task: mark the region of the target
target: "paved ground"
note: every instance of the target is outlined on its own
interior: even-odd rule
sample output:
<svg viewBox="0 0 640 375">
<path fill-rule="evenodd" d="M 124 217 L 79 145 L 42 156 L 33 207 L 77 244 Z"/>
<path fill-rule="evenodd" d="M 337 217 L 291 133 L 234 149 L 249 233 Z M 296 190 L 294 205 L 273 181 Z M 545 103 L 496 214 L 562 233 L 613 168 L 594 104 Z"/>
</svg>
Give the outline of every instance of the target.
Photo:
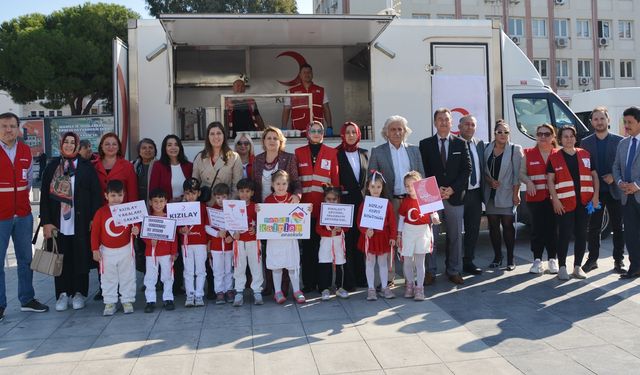
<svg viewBox="0 0 640 375">
<path fill-rule="evenodd" d="M 184 297 L 177 297 L 178 308 L 172 312 L 143 313 L 144 297 L 139 292 L 134 315 L 125 316 L 120 311 L 114 317 L 101 317 L 102 305 L 91 300 L 84 310 L 40 314 L 22 313 L 18 311 L 16 271 L 12 266 L 6 267 L 9 304 L 5 321 L 0 323 L 0 374 L 185 374 L 323 374 L 346 373 L 375 374 L 637 374 L 640 366 L 640 313 L 637 281 L 624 282 L 609 271 L 612 266 L 610 241 L 605 242 L 599 269 L 589 274 L 589 279 L 560 282 L 551 275 L 536 276 L 527 274 L 530 255 L 526 230 L 520 228 L 516 254 L 519 266 L 515 272 L 487 271 L 480 277 L 465 277 L 465 285 L 457 288 L 440 275 L 435 286 L 427 289 L 428 300 L 420 303 L 399 298 L 366 303 L 363 291 L 347 300 L 320 302 L 317 294 L 305 305 L 277 305 L 270 300 L 263 306 L 246 305 L 240 308 L 212 304 L 196 309 L 183 309 Z M 34 280 L 38 297 L 53 308 L 55 300 L 51 278 L 37 275 Z M 492 257 L 487 232 L 482 232 L 477 264 L 485 267 Z M 92 274 L 91 293 L 96 290 L 97 281 Z"/>
</svg>

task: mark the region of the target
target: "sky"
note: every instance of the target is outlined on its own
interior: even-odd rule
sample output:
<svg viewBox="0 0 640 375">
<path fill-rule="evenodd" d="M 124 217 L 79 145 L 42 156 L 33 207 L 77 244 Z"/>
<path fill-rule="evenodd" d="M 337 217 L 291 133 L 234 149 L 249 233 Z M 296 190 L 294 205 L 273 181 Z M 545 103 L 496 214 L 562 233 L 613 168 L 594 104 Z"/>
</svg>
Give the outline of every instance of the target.
<svg viewBox="0 0 640 375">
<path fill-rule="evenodd" d="M 54 11 L 66 7 L 82 4 L 86 2 L 96 3 L 101 1 L 87 0 L 26 0 L 12 1 L 11 6 L 6 6 L 10 0 L 1 0 L 3 4 L 0 14 L 0 23 L 25 14 L 34 13 L 38 13 L 49 14 Z M 145 7 L 145 0 L 104 0 L 101 2 L 121 4 L 133 10 L 138 13 L 144 18 L 151 18 Z M 312 13 L 312 0 L 297 0 L 298 13 Z"/>
</svg>

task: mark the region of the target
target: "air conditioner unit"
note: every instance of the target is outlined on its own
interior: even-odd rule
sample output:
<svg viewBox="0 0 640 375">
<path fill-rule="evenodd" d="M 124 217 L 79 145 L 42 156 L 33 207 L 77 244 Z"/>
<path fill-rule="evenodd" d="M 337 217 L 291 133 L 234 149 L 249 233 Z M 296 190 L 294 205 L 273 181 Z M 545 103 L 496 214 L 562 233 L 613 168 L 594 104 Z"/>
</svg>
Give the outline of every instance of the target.
<svg viewBox="0 0 640 375">
<path fill-rule="evenodd" d="M 560 38 L 556 38 L 555 43 L 557 48 L 566 48 L 568 45 L 568 38 L 564 37 L 558 37 Z"/>
<path fill-rule="evenodd" d="M 582 86 L 586 86 L 590 84 L 590 77 L 580 77 L 579 80 L 579 85 Z"/>
<path fill-rule="evenodd" d="M 567 0 L 556 0 L 554 1 L 555 5 L 565 5 L 566 1 Z"/>
<path fill-rule="evenodd" d="M 603 38 L 599 38 L 599 46 L 601 47 L 605 47 L 609 45 L 609 38 L 601 37 Z"/>
<path fill-rule="evenodd" d="M 511 40 L 517 45 L 521 44 L 520 43 L 520 38 L 517 36 L 511 36 Z"/>
<path fill-rule="evenodd" d="M 567 78 L 563 77 L 558 77 L 556 82 L 558 87 L 567 87 L 568 85 L 568 83 Z"/>
</svg>

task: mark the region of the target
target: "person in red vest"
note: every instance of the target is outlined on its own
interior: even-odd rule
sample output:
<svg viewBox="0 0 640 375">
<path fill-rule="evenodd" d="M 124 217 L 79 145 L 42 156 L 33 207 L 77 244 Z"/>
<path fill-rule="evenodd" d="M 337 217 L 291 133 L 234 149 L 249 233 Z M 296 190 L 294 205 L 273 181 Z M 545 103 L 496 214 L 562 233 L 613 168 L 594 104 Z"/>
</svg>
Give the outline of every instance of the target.
<svg viewBox="0 0 640 375">
<path fill-rule="evenodd" d="M 17 140 L 20 131 L 18 115 L 8 112 L 0 115 L 0 203 L 0 256 L 0 260 L 4 263 L 9 243 L 9 238 L 13 239 L 15 255 L 17 261 L 18 285 L 18 298 L 21 304 L 21 311 L 46 312 L 50 308 L 36 300 L 32 281 L 33 275 L 30 265 L 32 258 L 31 236 L 33 229 L 33 220 L 29 195 L 31 187 L 32 173 L 32 157 L 30 147 Z M 4 314 L 7 304 L 5 284 L 4 266 L 0 266 L 0 321 L 4 320 Z"/>
<path fill-rule="evenodd" d="M 557 230 L 562 230 L 564 235 L 558 235 L 558 258 L 559 264 L 558 279 L 567 281 L 570 277 L 566 265 L 566 259 L 571 238 L 570 232 L 574 234 L 575 239 L 574 248 L 574 269 L 571 276 L 580 279 L 585 279 L 586 275 L 581 266 L 586 248 L 588 221 L 589 215 L 586 208 L 590 201 L 594 208 L 599 207 L 599 179 L 591 156 L 588 151 L 575 147 L 577 132 L 573 126 L 565 126 L 559 130 L 559 139 L 562 146 L 561 150 L 550 155 L 547 165 L 547 184 L 554 211 L 557 216 Z"/>
<path fill-rule="evenodd" d="M 324 198 L 323 186 L 329 185 L 334 186 L 340 186 L 337 150 L 323 144 L 324 128 L 321 122 L 315 121 L 307 128 L 308 145 L 295 150 L 295 155 L 298 162 L 298 174 L 302 187 L 302 193 L 301 202 L 313 204 L 311 223 L 311 228 L 316 228 L 316 224 L 319 218 L 321 202 Z M 301 264 L 302 268 L 303 292 L 307 293 L 318 288 L 318 256 L 320 237 L 315 230 L 312 230 L 310 239 L 302 241 L 302 253 Z"/>
<path fill-rule="evenodd" d="M 557 274 L 559 270 L 556 257 L 557 249 L 556 219 L 551 202 L 547 185 L 546 174 L 547 164 L 549 156 L 557 151 L 557 144 L 555 127 L 549 124 L 542 124 L 536 128 L 536 146 L 524 150 L 524 158 L 520 170 L 520 181 L 526 185 L 526 204 L 531 216 L 531 249 L 533 253 L 534 261 L 529 271 L 533 274 L 542 274 L 545 270 L 542 261 L 543 252 L 546 246 L 548 262 L 548 271 L 552 274 Z"/>
<path fill-rule="evenodd" d="M 290 94 L 312 94 L 312 105 L 313 119 L 309 118 L 309 114 L 308 101 L 306 97 L 286 97 L 282 115 L 282 128 L 286 130 L 290 117 L 292 124 L 292 128 L 298 130 L 305 131 L 312 121 L 316 121 L 326 125 L 326 129 L 331 129 L 332 134 L 332 119 L 328 96 L 324 88 L 313 83 L 313 72 L 312 67 L 308 64 L 301 64 L 299 74 L 300 83 L 288 89 Z"/>
</svg>

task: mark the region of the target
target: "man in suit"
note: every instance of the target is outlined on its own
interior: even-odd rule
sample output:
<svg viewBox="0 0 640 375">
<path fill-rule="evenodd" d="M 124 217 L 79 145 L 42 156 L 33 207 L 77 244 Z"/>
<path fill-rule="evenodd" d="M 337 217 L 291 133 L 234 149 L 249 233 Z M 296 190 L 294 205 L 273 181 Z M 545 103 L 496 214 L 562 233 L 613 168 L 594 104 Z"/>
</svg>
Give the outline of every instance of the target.
<svg viewBox="0 0 640 375">
<path fill-rule="evenodd" d="M 474 137 L 478 120 L 473 115 L 467 115 L 460 119 L 458 127 L 461 137 L 466 141 L 469 150 L 471 165 L 471 170 L 468 187 L 464 197 L 464 212 L 463 271 L 473 275 L 478 275 L 482 273 L 482 269 L 476 266 L 473 262 L 475 250 L 479 234 L 480 224 L 482 213 L 482 201 L 483 203 L 482 188 L 483 180 L 482 176 L 484 157 L 484 150 L 485 146 L 484 142 Z"/>
<path fill-rule="evenodd" d="M 638 156 L 640 148 L 640 108 L 634 106 L 627 109 L 623 113 L 625 130 L 629 136 L 621 141 L 617 149 L 616 156 L 612 170 L 614 179 L 622 192 L 621 200 L 623 208 L 624 236 L 630 262 L 628 271 L 619 277 L 623 279 L 631 279 L 640 277 L 640 237 L 637 233 L 640 233 L 640 160 Z"/>
<path fill-rule="evenodd" d="M 381 132 L 382 136 L 387 142 L 380 145 L 372 149 L 369 164 L 369 169 L 379 171 L 384 177 L 386 181 L 384 185 L 384 195 L 389 198 L 393 206 L 394 212 L 397 217 L 400 200 L 406 197 L 407 193 L 404 186 L 404 175 L 408 172 L 413 170 L 417 171 L 423 176 L 425 174 L 422 161 L 418 147 L 406 143 L 407 137 L 411 134 L 411 130 L 407 125 L 407 121 L 404 117 L 395 115 L 388 118 L 385 123 Z M 390 285 L 394 279 L 395 273 L 392 268 L 389 272 Z M 394 261 L 390 264 L 394 265 Z"/>
<path fill-rule="evenodd" d="M 623 138 L 608 131 L 610 120 L 607 108 L 603 107 L 596 107 L 591 114 L 591 123 L 594 128 L 595 133 L 581 140 L 581 147 L 590 153 L 595 163 L 595 169 L 601 180 L 599 196 L 602 208 L 590 215 L 588 233 L 588 248 L 589 254 L 586 262 L 581 269 L 586 273 L 598 267 L 597 263 L 601 240 L 601 231 L 604 209 L 608 210 L 609 218 L 613 232 L 613 247 L 614 269 L 616 273 L 625 273 L 623 260 L 624 256 L 624 241 L 622 227 L 622 207 L 620 202 L 621 194 L 620 190 L 614 182 L 612 171 L 612 166 L 614 162 L 618 145 Z"/>
<path fill-rule="evenodd" d="M 456 284 L 463 284 L 463 280 L 460 274 L 463 243 L 462 237 L 464 214 L 464 196 L 468 187 L 471 170 L 471 162 L 467 145 L 463 139 L 451 134 L 452 118 L 450 110 L 446 108 L 438 108 L 433 115 L 437 134 L 421 141 L 419 147 L 427 177 L 436 176 L 444 206 L 443 214 L 447 232 L 446 273 L 450 281 Z M 437 266 L 435 252 L 428 257 L 429 267 L 429 273 L 426 278 L 427 282 L 435 274 Z"/>
</svg>

